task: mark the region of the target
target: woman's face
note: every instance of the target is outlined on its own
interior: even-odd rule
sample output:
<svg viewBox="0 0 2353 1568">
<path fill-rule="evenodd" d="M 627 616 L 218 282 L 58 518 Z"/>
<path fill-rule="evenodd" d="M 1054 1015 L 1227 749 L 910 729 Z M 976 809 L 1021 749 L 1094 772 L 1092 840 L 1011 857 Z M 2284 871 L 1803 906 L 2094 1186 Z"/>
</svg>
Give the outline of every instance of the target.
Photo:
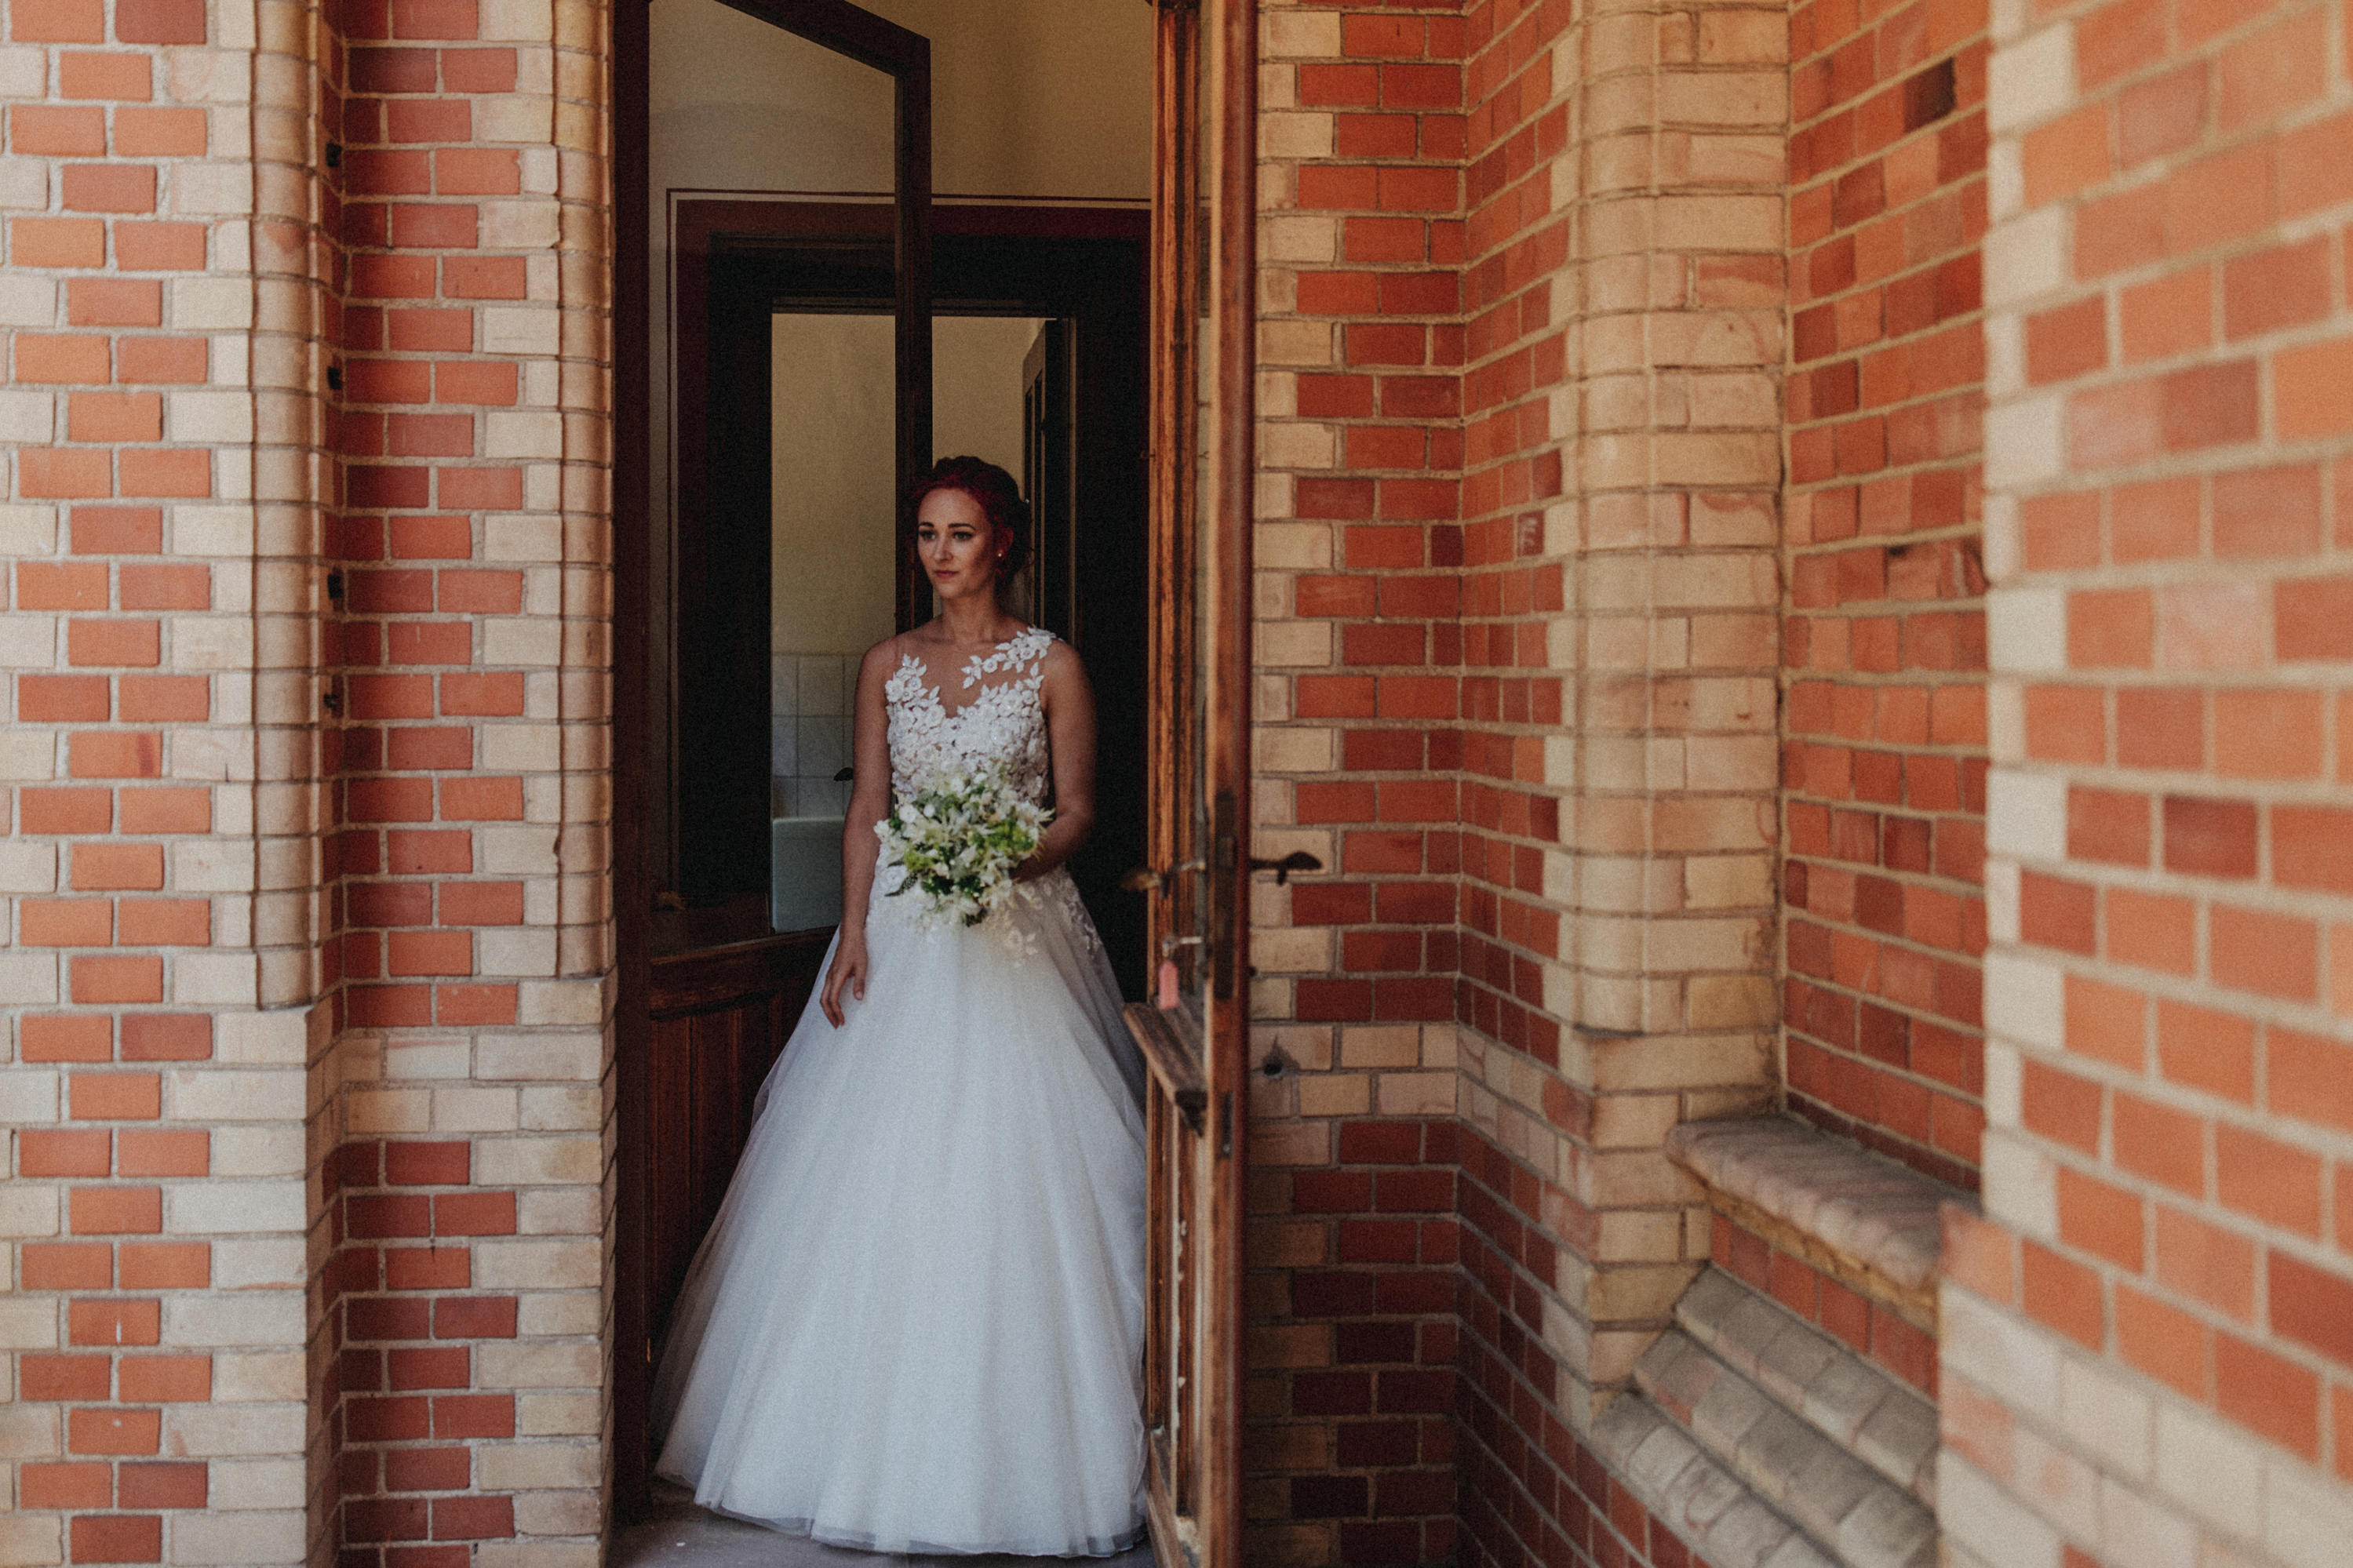
<svg viewBox="0 0 2353 1568">
<path fill-rule="evenodd" d="M 940 489 L 926 496 L 919 506 L 915 534 L 916 553 L 943 602 L 995 592 L 1000 552 L 995 532 L 980 505 L 970 496 L 957 489 Z"/>
</svg>

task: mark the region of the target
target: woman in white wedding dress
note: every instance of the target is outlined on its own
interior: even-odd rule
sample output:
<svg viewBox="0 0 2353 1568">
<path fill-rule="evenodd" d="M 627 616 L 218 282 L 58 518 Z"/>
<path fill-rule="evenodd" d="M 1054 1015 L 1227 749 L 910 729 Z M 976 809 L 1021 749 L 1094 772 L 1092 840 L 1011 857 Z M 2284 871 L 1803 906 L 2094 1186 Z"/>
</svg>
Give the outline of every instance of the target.
<svg viewBox="0 0 2353 1568">
<path fill-rule="evenodd" d="M 823 981 L 762 1090 L 748 1143 L 720 1212 L 690 1270 L 654 1387 L 659 1473 L 691 1486 L 702 1507 L 830 1542 L 888 1552 L 1105 1555 L 1141 1540 L 1144 1447 L 1140 1405 L 1145 1200 L 1140 1061 L 1120 1022 L 1118 990 L 1064 861 L 1086 837 L 1092 810 L 1093 710 L 1083 671 L 1069 647 L 1005 614 L 997 589 L 1020 562 L 1019 492 L 1000 468 L 952 458 L 919 490 L 915 547 L 943 605 L 934 621 L 875 646 L 860 666 L 854 721 L 855 778 L 843 848 L 844 912 Z M 880 866 L 874 826 L 898 795 L 976 763 L 1001 763 L 1029 799 L 1050 799 L 1056 814 L 1011 902 L 977 926 L 918 921 L 917 897 L 892 898 L 899 868 Z"/>
</svg>

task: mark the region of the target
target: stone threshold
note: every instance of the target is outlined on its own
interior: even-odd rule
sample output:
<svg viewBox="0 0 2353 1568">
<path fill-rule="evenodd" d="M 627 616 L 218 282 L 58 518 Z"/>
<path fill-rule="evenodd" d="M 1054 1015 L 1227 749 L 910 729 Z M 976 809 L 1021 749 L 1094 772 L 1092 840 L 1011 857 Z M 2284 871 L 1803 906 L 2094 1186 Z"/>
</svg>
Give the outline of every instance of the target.
<svg viewBox="0 0 2353 1568">
<path fill-rule="evenodd" d="M 1665 1152 L 1706 1188 L 1710 1207 L 1933 1334 L 1937 1327 L 1936 1284 L 1942 1248 L 1941 1206 L 1951 1202 L 1975 1211 L 1974 1196 L 1792 1119 L 1765 1118 L 1684 1122 L 1668 1134 Z"/>
</svg>

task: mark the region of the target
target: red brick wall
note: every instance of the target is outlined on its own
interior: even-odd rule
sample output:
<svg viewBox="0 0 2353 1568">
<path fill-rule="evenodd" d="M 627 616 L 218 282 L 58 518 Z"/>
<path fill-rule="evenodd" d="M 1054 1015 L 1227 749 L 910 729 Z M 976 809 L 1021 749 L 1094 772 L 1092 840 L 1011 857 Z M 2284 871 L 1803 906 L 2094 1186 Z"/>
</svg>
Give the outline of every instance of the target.
<svg viewBox="0 0 2353 1568">
<path fill-rule="evenodd" d="M 0 1199 L 7 1370 L 0 1561 L 323 1562 L 350 1531 L 355 1563 L 400 1540 L 403 1568 L 448 1568 L 495 1538 L 511 1564 L 592 1555 L 600 1507 L 604 899 L 602 462 L 603 64 L 595 13 L 521 0 L 402 0 L 313 14 L 189 0 L 12 0 L 0 66 L 5 98 L 5 477 L 0 548 L 12 558 L 0 641 L 8 702 L 0 896 L 8 899 L 0 1087 L 12 1163 Z M 342 96 L 344 33 L 359 41 L 352 100 Z"/>
<path fill-rule="evenodd" d="M 1253 942 L 1261 1055 L 1279 1049 L 1301 1070 L 1259 1082 L 1252 1137 L 1250 1559 L 1270 1563 L 1417 1563 L 1447 1560 L 1454 1550 L 1455 1207 L 1452 1128 L 1461 682 L 1458 664 L 1461 183 L 1461 21 L 1451 0 L 1412 6 L 1278 9 L 1269 12 L 1262 184 L 1280 209 L 1265 237 L 1261 462 L 1279 497 L 1260 532 L 1261 679 L 1258 853 L 1309 848 L 1327 873 L 1259 890 Z"/>
<path fill-rule="evenodd" d="M 1915 0 L 1900 6 L 1810 0 L 1790 15 L 1790 362 L 1788 447 L 1784 867 L 1788 1103 L 1806 1117 L 1952 1183 L 1973 1187 L 1982 1121 L 1981 977 L 1985 714 L 1979 448 L 1984 365 L 1978 257 L 1987 217 L 1985 0 Z"/>
<path fill-rule="evenodd" d="M 1525 1176 L 1508 1155 L 1474 1137 L 1464 1141 L 1464 1261 L 1472 1287 L 1466 1289 L 1462 1369 L 1457 1410 L 1463 1435 L 1461 1562 L 1506 1567 L 1537 1562 L 1579 1568 L 1707 1568 L 1665 1524 L 1651 1515 L 1575 1436 L 1559 1408 L 1560 1369 L 1531 1327 L 1536 1280 L 1549 1276 L 1552 1242 L 1514 1211 L 1526 1205 Z"/>
<path fill-rule="evenodd" d="M 1575 76 L 1566 7 L 1492 3 L 1452 15 L 1279 7 L 1269 13 L 1261 446 L 1259 853 L 1309 848 L 1337 874 L 1260 892 L 1253 943 L 1261 1057 L 1284 1072 L 1261 1082 L 1254 1131 L 1254 1550 L 1271 1561 L 1433 1561 L 1453 1533 L 1435 1498 L 1419 1523 L 1396 1517 L 1436 1479 L 1435 1424 L 1359 1479 L 1371 1425 L 1389 1390 L 1441 1390 L 1444 1379 L 1347 1359 L 1377 1338 L 1299 1310 L 1341 1300 L 1314 1267 L 1388 1265 L 1398 1274 L 1355 1280 L 1355 1303 L 1440 1300 L 1463 1251 L 1461 1367 L 1482 1371 L 1505 1345 L 1554 1412 L 1505 1396 L 1509 1422 L 1584 1421 L 1589 1385 L 1618 1379 L 1700 1258 L 1658 1142 L 1681 1115 L 1760 1102 L 1773 1010 L 1769 962 L 1775 494 L 1782 257 L 1778 25 L 1667 30 L 1669 56 L 1725 75 L 1733 108 L 1655 171 L 1695 238 L 1671 280 L 1617 242 L 1589 298 L 1573 281 Z M 1353 1168 L 1403 1135 L 1361 1115 L 1458 1110 L 1482 1173 L 1459 1192 L 1460 1224 L 1381 1214 L 1393 1173 Z M 1661 367 L 1662 402 L 1696 416 L 1655 421 L 1596 373 L 1591 416 L 1571 356 L 1581 309 L 1611 313 L 1613 370 L 1635 380 Z M 1661 655 L 1577 684 L 1587 660 L 1619 665 L 1641 615 L 1673 616 Z M 1600 431 L 1585 484 L 1606 498 L 1571 493 L 1581 429 Z M 1652 307 L 1671 312 L 1655 363 L 1633 347 Z M 1619 551 L 1576 603 L 1579 550 Z M 1453 1330 L 1430 1316 L 1413 1342 L 1423 1358 Z M 1615 58 L 1592 74 L 1651 72 L 1658 57 Z M 1643 758 L 1673 782 L 1653 815 Z M 1658 920 L 1651 951 L 1626 933 Z M 1628 458 L 1658 433 L 1657 463 Z M 1753 356 L 1708 348 L 1718 331 Z"/>
<path fill-rule="evenodd" d="M 2342 1555 L 2353 1515 L 2353 815 L 2345 810 L 2353 664 L 2353 315 L 2345 289 L 2353 199 L 2353 51 L 2342 5 L 2207 5 L 2193 0 L 2089 0 L 2010 15 L 1996 77 L 1996 225 L 1987 248 L 1993 397 L 1987 446 L 1995 701 L 1989 823 L 1989 1224 L 1961 1230 L 1946 1304 L 1946 1522 L 1969 1562 L 2009 1563 L 2020 1540 L 2052 1542 L 2052 1558 L 2124 1568 L 2165 1539 L 2184 1554 L 2313 1564 Z M 2054 1406 L 2052 1388 L 2154 1432 L 2149 1445 L 2111 1445 Z M 2108 1502 L 2088 1521 L 2068 1501 L 2094 1486 Z"/>
<path fill-rule="evenodd" d="M 342 709 L 332 736 L 332 997 L 369 1091 L 334 1166 L 330 1370 L 344 1568 L 466 1568 L 489 1543 L 596 1535 L 602 1510 L 594 1404 L 538 1392 L 601 1383 L 595 1284 L 602 1206 L 592 1185 L 602 1172 L 590 1095 L 602 1057 L 594 1012 L 581 1017 L 544 983 L 602 955 L 562 928 L 589 910 L 563 910 L 559 720 L 602 717 L 603 694 L 558 670 L 586 649 L 567 642 L 561 615 L 600 610 L 598 578 L 565 567 L 578 544 L 550 512 L 566 500 L 559 460 L 589 433 L 564 411 L 596 385 L 558 386 L 588 367 L 562 365 L 557 312 L 576 259 L 559 250 L 560 190 L 595 190 L 596 165 L 543 138 L 602 90 L 592 58 L 548 50 L 522 14 L 468 0 L 362 0 L 344 5 L 340 236 L 347 253 L 337 435 L 344 486 L 328 548 L 340 586 L 327 658 Z M 586 1038 L 517 1026 L 587 1024 Z"/>
</svg>

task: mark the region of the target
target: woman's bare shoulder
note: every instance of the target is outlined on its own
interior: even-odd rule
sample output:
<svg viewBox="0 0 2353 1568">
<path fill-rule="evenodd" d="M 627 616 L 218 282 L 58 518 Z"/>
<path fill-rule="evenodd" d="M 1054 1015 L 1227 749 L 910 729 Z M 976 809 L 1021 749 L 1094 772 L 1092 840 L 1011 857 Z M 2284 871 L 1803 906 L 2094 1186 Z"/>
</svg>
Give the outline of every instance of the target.
<svg viewBox="0 0 2353 1568">
<path fill-rule="evenodd" d="M 1091 692 L 1091 683 L 1081 657 L 1069 643 L 1057 637 L 1050 643 L 1041 658 L 1040 687 L 1050 702 L 1058 692 Z"/>
</svg>

